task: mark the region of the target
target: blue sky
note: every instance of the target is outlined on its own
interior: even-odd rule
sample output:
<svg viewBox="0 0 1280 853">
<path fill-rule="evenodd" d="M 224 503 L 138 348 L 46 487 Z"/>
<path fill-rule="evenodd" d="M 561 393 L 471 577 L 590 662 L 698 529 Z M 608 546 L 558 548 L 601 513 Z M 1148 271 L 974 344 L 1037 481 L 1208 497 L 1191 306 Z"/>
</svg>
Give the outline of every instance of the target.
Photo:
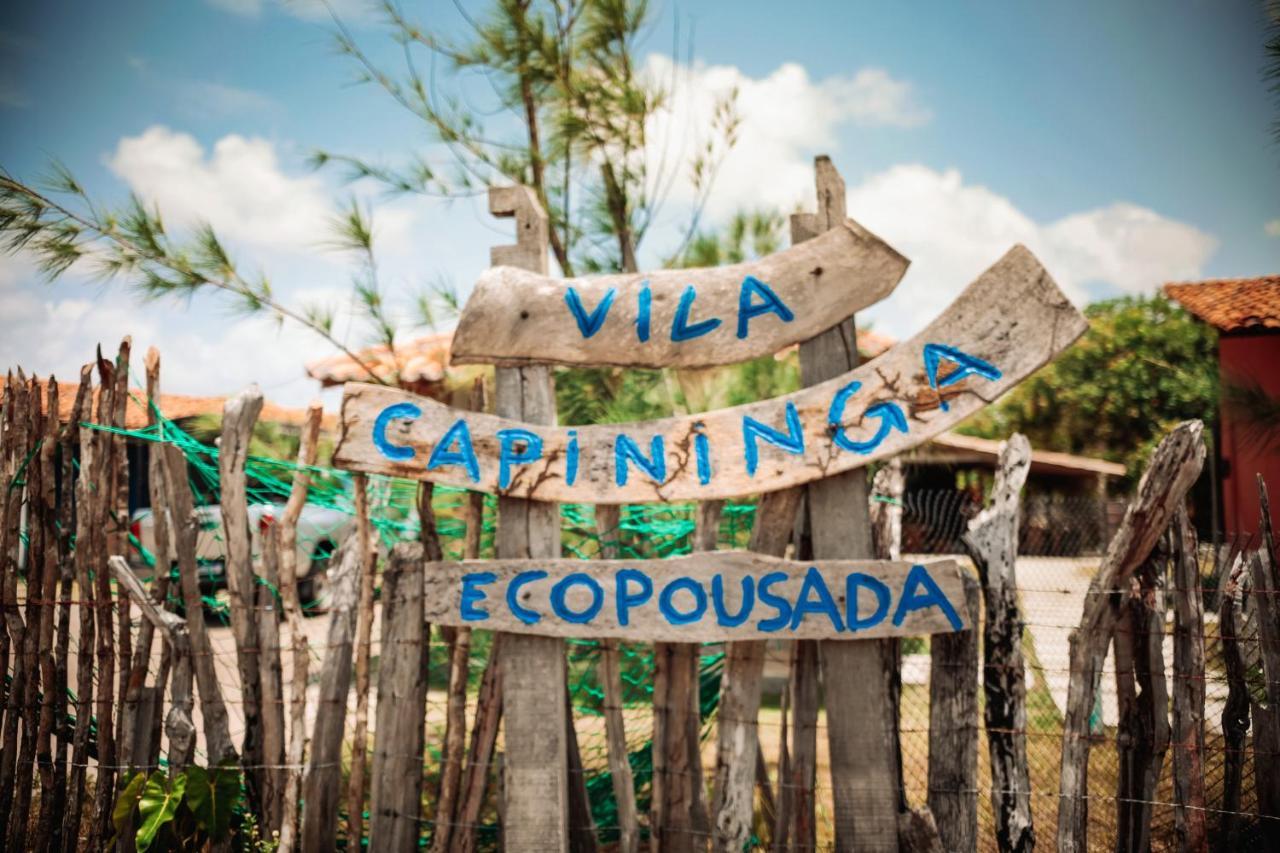
<svg viewBox="0 0 1280 853">
<path fill-rule="evenodd" d="M 705 111 L 716 95 L 736 85 L 744 124 L 741 142 L 728 155 L 707 211 L 712 225 L 740 207 L 811 204 L 811 157 L 829 152 L 850 185 L 850 213 L 914 260 L 901 288 L 867 317 L 895 337 L 912 333 L 1015 241 L 1028 243 L 1076 300 L 1153 290 L 1166 280 L 1273 273 L 1280 270 L 1280 150 L 1269 133 L 1277 111 L 1260 78 L 1266 11 L 1259 0 L 1202 2 L 952 3 L 658 3 L 644 52 L 654 73 L 671 72 L 673 33 L 681 33 L 672 110 L 663 120 L 662 135 L 689 143 L 705 128 Z M 325 220 L 350 189 L 303 160 L 314 147 L 395 161 L 414 151 L 438 156 L 422 126 L 375 90 L 350 84 L 353 67 L 334 53 L 324 12 L 314 4 L 268 0 L 120 0 L 110 3 L 13 4 L 0 23 L 0 164 L 17 176 L 36 177 L 54 155 L 70 166 L 97 196 L 119 201 L 130 189 L 161 205 L 172 224 L 208 217 L 226 234 L 242 263 L 268 271 L 286 301 L 343 300 L 347 270 L 343 259 L 319 249 Z M 137 348 L 161 346 L 169 391 L 226 394 L 255 379 L 279 402 L 299 404 L 316 392 L 301 364 L 329 353 L 326 344 L 300 332 L 228 315 L 216 298 L 139 307 L 128 293 L 73 275 L 50 287 L 20 257 L 0 259 L 0 362 L 70 376 L 96 344 L 131 330 Z M 376 217 L 390 287 L 408 289 L 444 275 L 466 291 L 508 229 L 491 221 L 477 200 L 398 199 L 380 206 Z M 362 41 L 391 62 L 396 50 L 359 0 L 336 4 Z M 687 193 L 677 186 L 642 257 L 654 264 L 687 214 Z M 456 32 L 461 24 L 451 2 L 406 3 L 428 25 Z M 351 344 L 363 343 L 362 329 L 339 324 Z"/>
</svg>

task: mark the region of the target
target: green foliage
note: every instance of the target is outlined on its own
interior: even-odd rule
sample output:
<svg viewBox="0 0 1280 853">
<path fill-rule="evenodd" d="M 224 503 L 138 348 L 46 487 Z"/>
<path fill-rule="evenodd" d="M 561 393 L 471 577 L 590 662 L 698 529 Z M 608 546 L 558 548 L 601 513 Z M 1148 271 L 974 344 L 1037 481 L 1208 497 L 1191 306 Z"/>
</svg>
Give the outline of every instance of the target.
<svg viewBox="0 0 1280 853">
<path fill-rule="evenodd" d="M 565 425 L 581 425 L 595 423 L 620 423 L 666 417 L 674 412 L 672 395 L 664 380 L 663 371 L 601 367 L 576 367 L 557 370 L 555 377 L 558 420 Z"/>
<path fill-rule="evenodd" d="M 737 211 L 722 231 L 699 231 L 689 242 L 684 253 L 673 266 L 688 268 L 716 266 L 737 263 L 769 254 L 780 249 L 784 220 L 780 213 L 772 210 Z"/>
<path fill-rule="evenodd" d="M 1191 417 L 1213 422 L 1217 415 L 1219 390 L 1215 331 L 1163 296 L 1118 298 L 1094 303 L 1084 310 L 1091 327 L 1073 346 L 994 405 L 964 424 L 961 432 L 998 439 L 1019 430 L 1029 437 L 1034 447 L 1099 456 L 1127 465 L 1130 477 L 1136 477 L 1155 444 L 1177 423 Z"/>
<path fill-rule="evenodd" d="M 111 814 L 117 835 L 133 829 L 137 853 L 144 853 L 151 849 L 202 849 L 206 844 L 226 842 L 232 836 L 234 815 L 243 798 L 241 771 L 232 765 L 210 769 L 191 765 L 182 773 L 172 776 L 158 769 L 148 774 L 140 771 L 133 774 L 118 794 Z"/>
</svg>

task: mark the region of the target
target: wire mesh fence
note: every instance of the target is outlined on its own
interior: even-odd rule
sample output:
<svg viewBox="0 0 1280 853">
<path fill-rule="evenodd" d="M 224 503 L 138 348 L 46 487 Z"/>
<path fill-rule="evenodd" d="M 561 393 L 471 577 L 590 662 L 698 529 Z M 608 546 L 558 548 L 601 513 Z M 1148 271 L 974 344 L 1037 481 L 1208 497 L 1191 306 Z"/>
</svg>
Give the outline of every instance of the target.
<svg viewBox="0 0 1280 853">
<path fill-rule="evenodd" d="M 1037 836 L 1047 844 L 1056 825 L 1064 707 L 1071 673 L 1067 647 L 1113 525 L 1113 506 L 1093 498 L 1030 494 L 1022 504 L 1017 573 L 1023 619 L 1027 704 L 1026 743 L 1032 785 L 1031 800 Z M 1251 738 L 1238 750 L 1227 745 L 1222 723 L 1228 684 L 1217 615 L 1219 583 L 1231 553 L 1254 543 L 1251 536 L 1220 537 L 1199 549 L 1205 606 L 1206 669 L 1202 674 L 1177 675 L 1170 664 L 1172 624 L 1166 619 L 1164 655 L 1168 677 L 1203 677 L 1207 699 L 1203 761 L 1209 826 L 1216 837 L 1232 837 L 1238 850 L 1261 849 L 1261 818 L 1253 780 L 1255 762 L 1275 759 L 1255 753 Z M 223 678 L 237 742 L 243 733 L 234 644 L 226 630 L 227 606 L 220 578 L 223 544 L 216 504 L 218 499 L 217 448 L 198 442 L 169 421 L 149 430 L 120 432 L 135 443 L 174 443 L 186 453 L 190 481 L 202 511 L 198 546 L 213 653 Z M 560 508 L 563 554 L 568 557 L 595 558 L 607 547 L 623 559 L 654 559 L 689 553 L 695 524 L 692 504 L 624 506 L 616 529 L 598 532 L 592 506 L 565 505 Z M 332 555 L 354 528 L 351 476 L 318 467 L 299 531 L 300 574 L 317 582 L 308 600 L 310 653 L 317 665 L 324 657 L 325 576 Z M 582 640 L 568 644 L 569 684 L 586 788 L 599 841 L 616 841 L 618 818 L 609 772 L 597 642 Z M 905 796 L 912 805 L 923 805 L 928 794 L 929 638 L 903 639 L 899 735 Z M 962 555 L 962 536 L 982 505 L 972 493 L 958 490 L 910 490 L 903 496 L 902 551 L 909 555 Z M 1105 670 L 1091 724 L 1094 739 L 1089 778 L 1091 845 L 1109 848 L 1115 831 L 1120 757 L 1114 666 Z M 621 649 L 625 731 L 640 813 L 645 814 L 652 791 L 652 757 L 654 658 L 650 645 L 623 643 Z M 429 655 L 423 837 L 431 836 L 447 702 L 448 646 L 433 632 Z M 769 645 L 759 726 L 761 748 L 774 792 L 780 784 L 776 768 L 787 728 L 783 693 L 788 673 L 789 645 L 783 640 Z M 371 519 L 384 555 L 395 543 L 419 537 L 415 483 L 369 477 Z M 251 458 L 248 466 L 255 552 L 284 500 L 295 465 L 268 458 Z M 708 791 L 715 763 L 713 742 L 724 648 L 712 644 L 702 648 L 699 685 L 703 740 L 701 775 Z M 446 559 L 463 557 L 470 500 L 467 492 L 437 487 L 431 502 Z M 818 774 L 816 801 L 819 847 L 831 847 L 833 816 L 824 709 L 816 726 Z M 1176 838 L 1170 764 L 1166 758 L 1152 808 L 1152 849 L 1172 849 Z M 978 804 L 981 849 L 994 849 L 994 823 L 985 735 L 980 733 L 978 785 L 970 793 Z M 727 504 L 718 533 L 719 548 L 745 548 L 755 515 L 753 501 Z M 492 634 L 477 629 L 470 646 L 468 718 L 475 718 L 478 688 L 493 645 Z M 155 572 L 145 509 L 132 515 L 132 561 L 141 570 Z M 479 819 L 477 839 L 487 848 L 500 845 L 496 784 Z M 1264 701 L 1256 637 L 1245 618 L 1242 647 L 1256 701 Z M 480 519 L 480 556 L 493 557 L 497 501 L 487 496 Z M 1244 782 L 1239 802 L 1228 807 L 1224 798 L 1231 757 L 1240 759 Z M 767 799 L 760 798 L 758 843 L 767 846 Z M 375 666 L 384 653 L 375 627 L 372 652 Z M 71 694 L 72 713 L 90 713 Z M 362 839 L 339 837 L 351 849 Z M 76 660 L 79 650 L 73 638 L 69 657 Z M 171 607 L 181 610 L 174 584 Z"/>
</svg>

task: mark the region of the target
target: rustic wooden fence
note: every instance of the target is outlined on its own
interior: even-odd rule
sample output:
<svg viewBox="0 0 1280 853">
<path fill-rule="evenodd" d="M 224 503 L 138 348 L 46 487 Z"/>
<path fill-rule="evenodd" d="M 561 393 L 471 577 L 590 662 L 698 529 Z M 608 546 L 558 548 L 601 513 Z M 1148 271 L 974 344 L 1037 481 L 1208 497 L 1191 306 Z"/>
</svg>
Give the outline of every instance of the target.
<svg viewBox="0 0 1280 853">
<path fill-rule="evenodd" d="M 931 642 L 924 786 L 905 769 L 901 636 L 935 630 L 928 621 L 877 639 L 850 642 L 816 634 L 792 641 L 774 754 L 765 755 L 761 709 L 766 641 L 750 636 L 699 649 L 697 632 L 655 631 L 651 704 L 638 749 L 622 679 L 623 625 L 603 629 L 596 654 L 606 767 L 586 765 L 570 693 L 568 632 L 532 637 L 514 620 L 499 624 L 477 684 L 471 685 L 473 625 L 457 617 L 477 600 L 449 578 L 428 482 L 419 491 L 420 536 L 384 552 L 374 541 L 366 475 L 352 477 L 355 524 L 329 569 L 327 610 L 310 630 L 298 593 L 297 527 L 313 474 L 321 411 L 309 411 L 288 502 L 252 547 L 246 476 L 248 442 L 263 399 L 253 388 L 227 402 L 217 456 L 230 618 L 230 645 L 222 644 L 204 617 L 196 543 L 198 521 L 183 451 L 156 444 L 146 479 L 153 511 L 156 565 L 178 567 L 143 579 L 130 562 L 124 427 L 129 341 L 115 358 L 86 367 L 72 401 L 59 400 L 59 385 L 11 374 L 5 384 L 0 438 L 0 590 L 6 629 L 0 636 L 6 680 L 0 727 L 0 821 L 7 849 L 224 848 L 277 837 L 280 850 L 328 850 L 366 840 L 374 850 L 470 850 L 498 845 L 519 849 L 774 849 L 1029 850 L 1053 837 L 1039 804 L 1056 802 L 1057 847 L 1151 850 L 1154 808 L 1173 807 L 1177 848 L 1204 851 L 1212 835 L 1233 850 L 1274 842 L 1280 815 L 1280 776 L 1270 759 L 1280 744 L 1280 616 L 1273 533 L 1227 556 L 1218 612 L 1228 687 L 1222 790 L 1206 790 L 1205 632 L 1198 550 L 1183 506 L 1204 454 L 1198 422 L 1181 425 L 1158 447 L 1094 578 L 1070 646 L 1069 685 L 1055 786 L 1028 761 L 1028 666 L 1016 577 L 1018 502 L 1032 452 L 1020 436 L 1005 444 L 993 497 L 964 540 L 977 574 L 961 573 L 946 587 L 962 630 L 938 629 Z M 900 556 L 902 475 L 891 463 L 869 484 L 861 469 L 764 495 L 755 506 L 749 551 L 807 561 L 884 560 L 859 564 L 870 577 Z M 526 495 L 499 497 L 496 559 L 475 564 L 494 574 L 523 571 L 525 557 L 563 574 L 560 515 Z M 548 367 L 499 367 L 495 397 L 498 414 L 535 424 L 555 418 Z M 1116 770 L 1089 777 L 1096 695 L 1110 648 L 1120 706 Z M 517 218 L 519 245 L 494 259 L 544 272 L 538 212 L 526 193 L 499 192 L 493 211 Z M 810 385 L 853 368 L 850 324 L 822 334 L 800 348 L 803 379 Z M 795 223 L 797 242 L 843 219 L 842 185 L 827 162 L 819 162 L 820 214 Z M 445 650 L 444 729 L 426 736 L 433 623 Z M 625 540 L 615 503 L 596 506 L 602 573 Z M 715 497 L 697 504 L 693 549 L 714 551 L 723 504 Z M 484 502 L 466 501 L 463 557 L 481 557 Z M 707 699 L 714 698 L 714 761 L 701 748 Z M 747 555 L 726 551 L 687 563 L 732 568 Z M 704 677 L 703 652 L 724 649 L 718 684 Z M 159 357 L 146 358 L 147 399 L 159 399 Z M 1167 598 L 1173 602 L 1172 672 L 1164 664 Z M 596 823 L 600 798 L 612 801 L 614 825 Z"/>
</svg>

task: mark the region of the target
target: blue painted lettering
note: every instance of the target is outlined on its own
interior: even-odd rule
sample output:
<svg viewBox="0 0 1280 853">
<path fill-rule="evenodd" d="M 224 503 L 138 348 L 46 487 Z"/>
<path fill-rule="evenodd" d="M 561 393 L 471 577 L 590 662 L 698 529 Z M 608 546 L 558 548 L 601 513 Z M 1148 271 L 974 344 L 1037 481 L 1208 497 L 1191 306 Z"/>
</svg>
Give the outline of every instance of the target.
<svg viewBox="0 0 1280 853">
<path fill-rule="evenodd" d="M 417 452 L 411 447 L 393 444 L 386 437 L 386 431 L 391 421 L 397 419 L 415 419 L 421 416 L 421 408 L 411 403 L 398 403 L 386 407 L 376 418 L 372 432 L 372 440 L 379 451 L 390 460 L 397 461 L 406 461 L 413 458 Z"/>
<path fill-rule="evenodd" d="M 683 577 L 672 580 L 664 587 L 659 596 L 659 610 L 670 625 L 683 625 L 698 621 L 705 613 L 707 606 L 707 596 L 705 590 L 697 580 L 687 577 Z M 693 596 L 693 609 L 682 612 L 676 608 L 674 601 L 675 594 L 683 589 Z"/>
<path fill-rule="evenodd" d="M 891 590 L 879 579 L 863 573 L 852 573 L 846 577 L 846 621 L 850 632 L 856 632 L 874 627 L 883 621 L 889 611 Z M 859 617 L 858 594 L 860 589 L 866 589 L 872 592 L 876 599 L 876 609 L 868 617 Z"/>
<path fill-rule="evenodd" d="M 759 463 L 758 439 L 792 454 L 804 454 L 804 438 L 803 429 L 794 403 L 788 401 L 785 408 L 785 413 L 788 432 L 784 433 L 747 416 L 743 416 L 743 436 L 746 467 L 748 475 L 754 476 Z"/>
<path fill-rule="evenodd" d="M 528 464 L 541 458 L 542 454 L 543 442 L 540 436 L 528 430 L 515 428 L 500 430 L 496 433 L 500 441 L 499 464 L 499 489 L 507 489 L 511 482 L 511 464 Z"/>
<path fill-rule="evenodd" d="M 777 612 L 777 616 L 762 620 L 757 625 L 758 630 L 766 632 L 774 632 L 787 627 L 791 620 L 792 606 L 787 599 L 773 593 L 770 588 L 776 583 L 785 582 L 788 576 L 785 572 L 775 571 L 766 574 L 760 578 L 757 585 L 758 595 L 761 603 L 774 608 Z"/>
<path fill-rule="evenodd" d="M 637 317 L 635 321 L 638 340 L 642 343 L 647 342 L 650 337 L 651 309 L 652 295 L 650 287 L 646 279 L 638 295 Z"/>
<path fill-rule="evenodd" d="M 711 481 L 712 473 L 709 438 L 699 431 L 694 438 L 694 443 L 697 473 L 700 484 L 705 485 Z"/>
<path fill-rule="evenodd" d="M 550 598 L 553 611 L 557 617 L 567 622 L 578 624 L 588 623 L 598 614 L 603 604 L 603 590 L 597 581 L 587 574 L 579 572 L 567 575 L 553 586 Z M 573 586 L 584 586 L 591 592 L 591 602 L 585 609 L 578 611 L 571 610 L 567 604 L 567 594 Z"/>
<path fill-rule="evenodd" d="M 790 625 L 791 630 L 796 630 L 807 614 L 822 614 L 828 616 L 836 632 L 844 631 L 844 624 L 835 601 L 820 572 L 816 567 L 810 567 L 806 573 L 794 609 Z"/>
<path fill-rule="evenodd" d="M 600 330 L 607 316 L 616 295 L 616 289 L 610 288 L 595 309 L 588 313 L 585 309 L 579 295 L 573 286 L 568 286 L 565 295 L 565 302 L 576 321 L 583 338 L 590 338 Z"/>
<path fill-rule="evenodd" d="M 492 572 L 477 572 L 464 574 L 462 578 L 462 589 L 460 597 L 460 617 L 467 621 L 479 621 L 488 619 L 490 614 L 486 611 L 475 606 L 486 598 L 486 594 L 480 587 L 493 583 L 496 579 L 496 574 Z"/>
<path fill-rule="evenodd" d="M 571 429 L 568 432 L 569 439 L 566 452 L 566 484 L 571 487 L 575 484 L 578 470 L 580 450 L 577 430 Z"/>
<path fill-rule="evenodd" d="M 689 317 L 692 305 L 696 297 L 696 291 L 693 285 L 689 285 L 682 293 L 673 322 L 671 333 L 671 340 L 676 343 L 692 339 L 705 335 L 720 326 L 722 321 L 717 318 L 711 318 L 689 325 Z"/>
<path fill-rule="evenodd" d="M 923 355 L 926 371 L 931 387 L 935 390 L 958 382 L 970 375 L 976 375 L 991 381 L 999 380 L 1003 373 L 989 362 L 968 354 L 952 346 L 931 343 L 924 346 Z M 943 358 L 956 364 L 958 368 L 940 380 L 938 374 L 940 363 Z M 940 399 L 940 406 L 943 411 L 949 410 L 949 403 L 944 399 Z"/>
<path fill-rule="evenodd" d="M 912 566 L 903 587 L 903 592 L 892 619 L 894 626 L 900 626 L 908 613 L 934 606 L 942 610 L 954 631 L 963 629 L 963 623 L 950 602 L 931 576 L 925 566 L 917 564 Z"/>
<path fill-rule="evenodd" d="M 665 456 L 664 441 L 662 435 L 653 435 L 650 444 L 650 457 L 646 459 L 633 439 L 625 434 L 618 434 L 615 443 L 615 481 L 620 487 L 628 483 L 629 462 L 633 462 L 638 468 L 660 485 L 665 479 Z"/>
<path fill-rule="evenodd" d="M 748 335 L 749 319 L 768 313 L 775 313 L 783 322 L 791 322 L 794 318 L 794 314 L 768 285 L 749 275 L 744 278 L 740 292 L 737 328 L 737 337 L 744 340 Z M 762 301 L 753 304 L 753 296 L 759 296 Z"/>
<path fill-rule="evenodd" d="M 531 570 L 518 573 L 509 584 L 506 593 L 506 602 L 511 612 L 519 619 L 526 624 L 536 624 L 543 617 L 538 613 L 521 605 L 519 601 L 519 590 L 524 586 L 535 581 L 546 578 L 549 573 L 539 570 Z"/>
<path fill-rule="evenodd" d="M 625 627 L 629 624 L 629 613 L 631 609 L 642 605 L 651 599 L 653 591 L 653 583 L 647 574 L 635 569 L 622 569 L 615 576 L 616 591 L 615 596 L 618 624 Z M 634 583 L 638 588 L 637 592 L 628 591 L 629 583 Z"/>
<path fill-rule="evenodd" d="M 448 465 L 462 465 L 473 482 L 479 482 L 479 467 L 468 426 L 465 420 L 459 418 L 448 430 L 434 448 L 428 462 L 428 469 L 433 470 Z M 449 450 L 455 443 L 459 446 L 457 450 Z"/>
<path fill-rule="evenodd" d="M 867 408 L 864 417 L 876 417 L 879 421 L 879 426 L 876 432 L 870 439 L 863 441 L 854 441 L 847 436 L 842 425 L 845 408 L 850 397 L 860 389 L 861 383 L 855 379 L 842 388 L 833 398 L 828 415 L 828 423 L 834 443 L 843 449 L 863 455 L 870 453 L 886 439 L 894 428 L 904 433 L 908 433 L 908 423 L 902 410 L 896 403 L 885 401 L 875 403 Z"/>
<path fill-rule="evenodd" d="M 754 579 L 748 574 L 741 579 L 742 593 L 740 608 L 736 614 L 730 614 L 726 606 L 724 591 L 724 583 L 723 578 L 719 573 L 712 578 L 711 587 L 711 596 L 717 619 L 717 625 L 728 627 L 735 627 L 743 624 L 750 616 L 754 603 L 755 596 Z"/>
</svg>

